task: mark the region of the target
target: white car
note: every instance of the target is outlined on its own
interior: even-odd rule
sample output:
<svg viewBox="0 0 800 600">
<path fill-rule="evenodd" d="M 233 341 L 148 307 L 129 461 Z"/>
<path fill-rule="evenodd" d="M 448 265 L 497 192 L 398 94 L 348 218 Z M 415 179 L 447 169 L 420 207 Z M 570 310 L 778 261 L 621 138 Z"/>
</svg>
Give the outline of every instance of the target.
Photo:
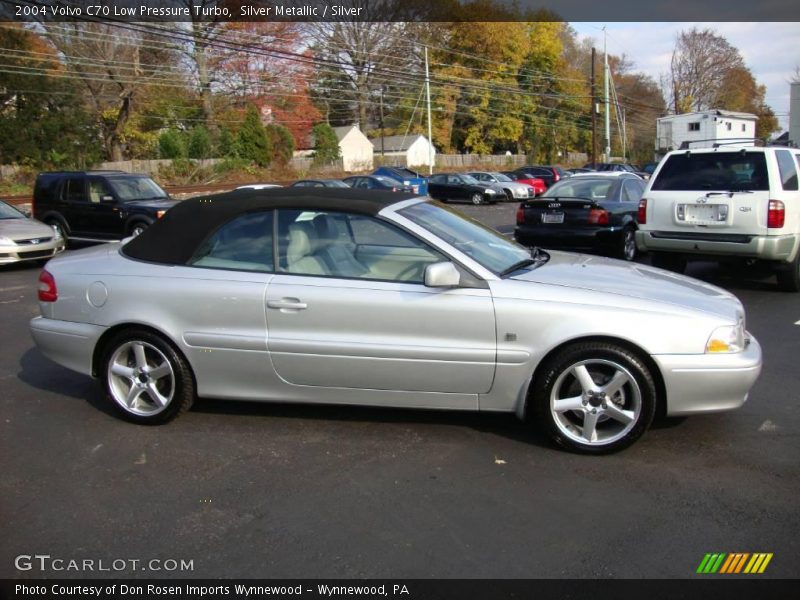
<svg viewBox="0 0 800 600">
<path fill-rule="evenodd" d="M 640 202 L 636 239 L 639 250 L 652 252 L 652 264 L 681 272 L 689 259 L 735 259 L 758 260 L 772 266 L 776 272 L 779 287 L 785 291 L 800 292 L 800 187 L 797 182 L 800 165 L 800 150 L 783 147 L 740 147 L 720 146 L 715 148 L 687 149 L 670 152 L 660 163 L 653 175 Z"/>
</svg>

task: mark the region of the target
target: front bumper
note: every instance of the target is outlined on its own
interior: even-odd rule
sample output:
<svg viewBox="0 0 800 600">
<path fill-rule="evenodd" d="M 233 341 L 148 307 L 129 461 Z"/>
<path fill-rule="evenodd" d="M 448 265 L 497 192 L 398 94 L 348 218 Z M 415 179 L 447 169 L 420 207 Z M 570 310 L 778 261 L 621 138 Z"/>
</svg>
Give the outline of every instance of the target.
<svg viewBox="0 0 800 600">
<path fill-rule="evenodd" d="M 766 236 L 741 236 L 741 240 L 731 241 L 730 237 L 726 238 L 721 235 L 715 239 L 714 234 L 703 235 L 694 237 L 681 232 L 644 231 L 640 229 L 636 233 L 637 248 L 641 251 L 660 251 L 687 254 L 756 258 L 765 260 L 788 261 L 794 256 L 794 250 L 798 241 L 796 235 Z"/>
<path fill-rule="evenodd" d="M 92 375 L 92 362 L 94 350 L 101 335 L 106 331 L 105 327 L 84 323 L 80 323 L 50 319 L 43 317 L 35 317 L 30 322 L 30 328 L 31 334 L 39 350 L 46 356 L 55 362 L 69 369 L 88 375 Z"/>
<path fill-rule="evenodd" d="M 16 244 L 10 245 L 0 245 L 0 264 L 10 264 L 24 261 L 39 260 L 45 260 L 51 258 L 59 253 L 64 251 L 66 242 L 62 239 L 39 244 L 23 245 Z"/>
<path fill-rule="evenodd" d="M 746 402 L 750 390 L 760 374 L 762 365 L 762 354 L 760 345 L 755 338 L 751 336 L 750 343 L 743 352 L 732 354 L 673 355 L 653 355 L 664 380 L 667 397 L 666 413 L 670 416 L 676 416 L 718 412 L 739 408 Z"/>
</svg>

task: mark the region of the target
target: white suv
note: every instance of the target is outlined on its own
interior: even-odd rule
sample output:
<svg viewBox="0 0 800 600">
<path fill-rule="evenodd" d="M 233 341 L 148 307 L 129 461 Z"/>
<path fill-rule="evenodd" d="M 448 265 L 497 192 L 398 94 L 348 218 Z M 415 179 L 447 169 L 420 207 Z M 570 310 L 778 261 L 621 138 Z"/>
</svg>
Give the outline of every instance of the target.
<svg viewBox="0 0 800 600">
<path fill-rule="evenodd" d="M 763 260 L 775 266 L 779 287 L 787 291 L 800 292 L 800 191 L 798 185 L 798 170 L 800 166 L 800 150 L 782 147 L 716 148 L 671 151 L 661 162 L 654 173 L 640 202 L 636 238 L 639 250 L 652 252 L 653 265 L 682 272 L 688 259 L 721 259 L 728 257 Z"/>
</svg>

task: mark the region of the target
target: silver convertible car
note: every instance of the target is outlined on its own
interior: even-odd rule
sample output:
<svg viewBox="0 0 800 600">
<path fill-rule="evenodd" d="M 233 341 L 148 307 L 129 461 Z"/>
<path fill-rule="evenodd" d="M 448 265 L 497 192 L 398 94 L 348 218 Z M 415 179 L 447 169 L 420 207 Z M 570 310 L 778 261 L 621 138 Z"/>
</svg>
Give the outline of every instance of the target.
<svg viewBox="0 0 800 600">
<path fill-rule="evenodd" d="M 138 237 L 75 252 L 52 260 L 41 273 L 39 291 L 41 314 L 29 324 L 38 349 L 57 363 L 102 381 L 110 403 L 126 418 L 137 423 L 163 423 L 186 411 L 197 397 L 225 399 L 508 412 L 540 423 L 554 440 L 569 449 L 590 453 L 610 452 L 630 445 L 647 429 L 655 415 L 687 415 L 735 409 L 743 404 L 761 369 L 761 348 L 746 331 L 743 305 L 728 292 L 684 276 L 641 265 L 577 254 L 529 250 L 436 201 L 404 194 L 346 189 L 301 188 L 240 191 L 183 201 Z"/>
</svg>

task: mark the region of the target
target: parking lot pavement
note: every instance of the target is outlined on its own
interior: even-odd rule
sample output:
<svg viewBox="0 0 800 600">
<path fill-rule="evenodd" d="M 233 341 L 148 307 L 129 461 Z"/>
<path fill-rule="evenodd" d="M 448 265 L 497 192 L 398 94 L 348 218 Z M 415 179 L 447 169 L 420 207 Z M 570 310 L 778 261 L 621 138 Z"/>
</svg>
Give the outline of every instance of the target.
<svg viewBox="0 0 800 600">
<path fill-rule="evenodd" d="M 689 273 L 735 291 L 748 309 L 748 326 L 764 347 L 765 366 L 747 404 L 740 411 L 659 424 L 627 451 L 606 457 L 577 456 L 552 448 L 545 439 L 512 416 L 204 401 L 174 423 L 161 427 L 133 426 L 111 415 L 95 382 L 51 363 L 35 349 L 27 331 L 29 318 L 37 314 L 35 266 L 0 269 L 1 358 L 0 479 L 0 577 L 82 576 L 279 577 L 692 577 L 706 552 L 771 552 L 775 555 L 763 577 L 797 577 L 800 560 L 798 489 L 800 370 L 797 366 L 800 312 L 797 295 L 781 293 L 753 274 L 734 277 L 709 264 L 698 264 Z M 16 571 L 15 556 L 40 553 L 67 559 L 192 559 L 192 572 L 64 572 Z M 491 224 L 514 205 L 466 208 Z"/>
</svg>

